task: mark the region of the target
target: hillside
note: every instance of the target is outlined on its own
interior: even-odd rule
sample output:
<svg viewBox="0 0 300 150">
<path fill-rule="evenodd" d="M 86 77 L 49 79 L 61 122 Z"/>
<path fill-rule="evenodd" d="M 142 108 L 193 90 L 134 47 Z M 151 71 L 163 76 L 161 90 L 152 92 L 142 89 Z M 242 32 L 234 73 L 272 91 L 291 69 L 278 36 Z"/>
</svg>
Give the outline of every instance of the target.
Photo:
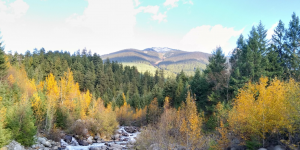
<svg viewBox="0 0 300 150">
<path fill-rule="evenodd" d="M 117 61 L 123 63 L 124 65 L 135 66 L 142 72 L 149 71 L 153 74 L 157 68 L 164 69 L 167 75 L 173 77 L 182 70 L 188 74 L 186 75 L 193 75 L 196 68 L 204 69 L 207 63 L 208 63 L 208 59 L 211 54 L 200 52 L 190 52 L 174 49 L 164 47 L 164 48 L 157 47 L 148 48 L 143 50 L 131 49 L 127 49 L 104 55 L 101 56 L 105 61 L 108 57 L 112 61 Z"/>
</svg>

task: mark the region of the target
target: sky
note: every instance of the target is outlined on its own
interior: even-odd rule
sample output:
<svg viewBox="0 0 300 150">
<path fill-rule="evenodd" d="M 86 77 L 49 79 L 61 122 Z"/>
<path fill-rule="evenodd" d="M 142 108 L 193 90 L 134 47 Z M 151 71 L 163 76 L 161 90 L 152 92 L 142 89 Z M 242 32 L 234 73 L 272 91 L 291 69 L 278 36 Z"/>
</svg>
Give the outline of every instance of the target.
<svg viewBox="0 0 300 150">
<path fill-rule="evenodd" d="M 294 0 L 285 1 L 281 0 L 247 0 L 215 0 L 211 1 L 203 0 L 0 0 L 0 30 L 3 42 L 5 46 L 5 51 L 24 53 L 28 50 L 32 51 L 44 47 L 46 51 L 51 50 L 68 51 L 72 53 L 80 49 L 86 49 L 101 55 L 129 48 L 133 48 L 142 50 L 151 47 L 166 47 L 188 51 L 198 51 L 210 53 L 218 46 L 221 46 L 226 56 L 236 45 L 236 41 L 240 34 L 247 36 L 252 27 L 257 25 L 261 20 L 268 32 L 268 38 L 271 38 L 274 29 L 280 19 L 285 23 L 285 27 L 287 27 L 293 12 L 300 15 L 300 0 Z"/>
</svg>

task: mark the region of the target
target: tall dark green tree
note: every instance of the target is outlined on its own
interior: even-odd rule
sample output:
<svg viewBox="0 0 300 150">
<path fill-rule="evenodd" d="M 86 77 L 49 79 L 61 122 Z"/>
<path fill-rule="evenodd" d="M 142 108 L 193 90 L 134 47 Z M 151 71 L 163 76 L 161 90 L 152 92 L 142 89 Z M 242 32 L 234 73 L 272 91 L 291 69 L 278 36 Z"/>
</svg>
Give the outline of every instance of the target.
<svg viewBox="0 0 300 150">
<path fill-rule="evenodd" d="M 7 73 L 7 68 L 8 70 L 5 58 L 5 55 L 4 48 L 1 35 L 0 36 L 0 78 L 2 81 L 3 77 L 5 77 Z"/>
</svg>

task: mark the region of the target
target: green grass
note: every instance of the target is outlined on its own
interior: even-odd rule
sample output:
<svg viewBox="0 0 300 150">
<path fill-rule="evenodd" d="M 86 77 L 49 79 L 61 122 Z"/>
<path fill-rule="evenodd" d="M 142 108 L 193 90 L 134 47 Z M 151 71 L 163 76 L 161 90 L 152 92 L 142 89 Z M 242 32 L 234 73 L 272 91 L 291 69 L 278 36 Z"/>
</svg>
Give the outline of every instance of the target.
<svg viewBox="0 0 300 150">
<path fill-rule="evenodd" d="M 123 62 L 121 63 L 125 66 L 133 66 L 137 67 L 138 71 L 143 73 L 147 71 L 148 71 L 154 76 L 156 70 L 159 69 L 161 68 L 159 68 L 154 66 L 149 63 L 150 64 L 145 63 L 141 63 L 133 62 L 135 63 L 131 62 L 133 63 L 129 62 Z M 166 70 L 164 70 L 165 75 L 166 79 L 168 77 L 175 78 L 176 76 L 177 75 L 173 72 Z"/>
</svg>

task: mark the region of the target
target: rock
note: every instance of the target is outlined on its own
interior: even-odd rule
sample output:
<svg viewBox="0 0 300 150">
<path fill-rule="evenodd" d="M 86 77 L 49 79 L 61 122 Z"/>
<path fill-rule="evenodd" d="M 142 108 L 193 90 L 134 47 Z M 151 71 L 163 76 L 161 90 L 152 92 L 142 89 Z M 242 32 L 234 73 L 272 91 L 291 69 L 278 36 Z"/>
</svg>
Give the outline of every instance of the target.
<svg viewBox="0 0 300 150">
<path fill-rule="evenodd" d="M 25 150 L 25 148 L 19 143 L 13 140 L 14 141 L 10 142 L 10 144 L 5 147 L 9 150 Z"/>
<path fill-rule="evenodd" d="M 265 148 L 260 148 L 257 150 L 268 150 Z"/>
<path fill-rule="evenodd" d="M 91 135 L 90 138 L 89 136 L 87 140 L 86 140 L 88 144 L 92 144 L 93 142 L 93 137 Z"/>
<path fill-rule="evenodd" d="M 42 144 L 47 147 L 51 147 L 51 143 L 48 141 L 46 141 L 43 143 Z"/>
<path fill-rule="evenodd" d="M 74 146 L 78 146 L 79 144 L 76 139 L 72 137 L 71 145 Z"/>
<path fill-rule="evenodd" d="M 281 146 L 280 145 L 276 145 L 273 150 L 283 150 L 286 149 Z"/>
<path fill-rule="evenodd" d="M 58 146 L 55 146 L 51 149 L 55 150 L 58 150 Z"/>
<path fill-rule="evenodd" d="M 107 148 L 107 146 L 92 146 L 94 147 L 90 147 L 89 150 L 106 150 Z"/>
<path fill-rule="evenodd" d="M 124 130 L 129 133 L 133 133 L 137 132 L 137 129 L 135 127 L 129 126 L 131 127 L 124 127 Z"/>
<path fill-rule="evenodd" d="M 46 147 L 44 148 L 42 149 L 44 150 L 49 150 L 51 149 Z"/>
<path fill-rule="evenodd" d="M 38 137 L 37 141 L 42 144 L 46 142 L 46 139 L 41 137 Z"/>
<path fill-rule="evenodd" d="M 79 145 L 86 146 L 88 146 L 89 145 L 87 141 L 85 140 L 80 140 L 79 143 Z"/>
<path fill-rule="evenodd" d="M 71 143 L 72 139 L 72 136 L 69 135 L 65 135 L 64 140 L 65 142 L 70 143 Z"/>
<path fill-rule="evenodd" d="M 110 144 L 110 145 L 109 149 L 114 150 L 122 150 L 123 147 L 121 145 L 115 144 Z"/>
<path fill-rule="evenodd" d="M 125 136 L 129 136 L 128 133 L 124 133 L 121 135 Z"/>
<path fill-rule="evenodd" d="M 94 137 L 94 140 L 98 141 L 97 140 L 101 138 L 97 135 Z"/>
<path fill-rule="evenodd" d="M 61 139 L 60 143 L 61 147 L 65 147 L 69 145 L 62 139 Z"/>
<path fill-rule="evenodd" d="M 134 138 L 130 138 L 129 140 L 129 144 L 133 144 L 132 145 L 136 143 L 136 140 Z"/>
<path fill-rule="evenodd" d="M 102 143 L 102 141 L 98 139 L 97 142 L 98 143 Z"/>
</svg>

